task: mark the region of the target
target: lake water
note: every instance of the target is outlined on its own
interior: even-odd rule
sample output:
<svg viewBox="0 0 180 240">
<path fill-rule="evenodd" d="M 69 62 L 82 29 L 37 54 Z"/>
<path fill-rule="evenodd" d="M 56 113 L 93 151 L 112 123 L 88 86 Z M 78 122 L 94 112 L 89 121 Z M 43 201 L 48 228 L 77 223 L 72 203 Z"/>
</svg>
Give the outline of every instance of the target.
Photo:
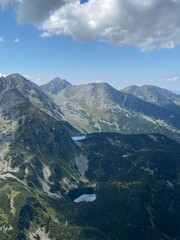
<svg viewBox="0 0 180 240">
<path fill-rule="evenodd" d="M 86 139 L 86 136 L 82 135 L 84 136 L 74 136 L 70 138 L 73 140 L 78 141 Z"/>
<path fill-rule="evenodd" d="M 96 194 L 84 194 L 82 195 L 73 201 L 76 203 L 85 202 L 92 202 L 96 200 Z"/>
<path fill-rule="evenodd" d="M 82 202 L 91 202 L 96 200 L 96 194 L 93 188 L 91 187 L 87 187 L 85 188 L 79 188 L 73 189 L 69 191 L 68 195 L 73 201 L 77 203 Z"/>
</svg>

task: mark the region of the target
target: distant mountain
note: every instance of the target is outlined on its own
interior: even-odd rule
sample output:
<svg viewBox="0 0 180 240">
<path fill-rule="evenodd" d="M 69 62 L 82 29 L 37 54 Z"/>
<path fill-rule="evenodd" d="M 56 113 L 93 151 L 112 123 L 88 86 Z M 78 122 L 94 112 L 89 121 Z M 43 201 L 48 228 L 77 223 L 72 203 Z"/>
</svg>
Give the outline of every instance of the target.
<svg viewBox="0 0 180 240">
<path fill-rule="evenodd" d="M 41 89 L 46 93 L 50 95 L 55 95 L 59 93 L 60 91 L 69 86 L 71 86 L 71 84 L 67 81 L 63 79 L 56 77 L 58 78 L 56 78 L 45 84 L 41 86 Z"/>
<path fill-rule="evenodd" d="M 129 93 L 143 100 L 157 105 L 165 108 L 171 111 L 173 111 L 180 114 L 180 95 L 174 93 L 166 89 L 163 89 L 159 87 L 148 85 L 144 85 L 140 87 L 133 85 L 134 86 L 130 86 L 121 90 L 122 91 L 126 93 Z"/>
<path fill-rule="evenodd" d="M 177 138 L 180 131 L 180 115 L 174 113 L 154 104 L 149 103 L 131 95 L 117 90 L 105 83 L 89 83 L 91 84 L 76 86 L 71 86 L 64 89 L 58 94 L 52 96 L 56 104 L 60 106 L 66 118 L 75 128 L 84 133 L 101 131 L 105 132 L 109 131 L 113 131 L 125 133 L 146 133 L 153 132 L 166 134 L 169 136 Z"/>
</svg>

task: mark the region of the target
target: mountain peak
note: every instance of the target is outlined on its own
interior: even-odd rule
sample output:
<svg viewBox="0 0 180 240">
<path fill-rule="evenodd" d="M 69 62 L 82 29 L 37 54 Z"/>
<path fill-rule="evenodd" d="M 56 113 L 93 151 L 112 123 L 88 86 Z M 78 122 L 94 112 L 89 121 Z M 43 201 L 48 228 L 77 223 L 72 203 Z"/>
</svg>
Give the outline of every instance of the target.
<svg viewBox="0 0 180 240">
<path fill-rule="evenodd" d="M 14 93 L 14 101 L 16 101 L 16 99 L 19 99 L 19 95 L 25 100 L 27 101 L 34 106 L 38 108 L 42 111 L 47 113 L 57 119 L 61 120 L 62 118 L 62 113 L 58 106 L 42 91 L 40 87 L 33 82 L 27 79 L 21 75 L 17 73 L 14 73 L 0 79 L 0 89 L 2 90 L 6 90 L 5 92 L 10 91 L 8 92 Z"/>
<path fill-rule="evenodd" d="M 18 73 L 15 73 L 8 75 L 4 78 L 9 79 L 13 79 L 17 82 L 18 81 L 24 81 L 24 80 L 28 81 L 25 77 Z"/>
<path fill-rule="evenodd" d="M 21 74 L 17 73 L 12 73 L 14 74 L 10 74 L 5 77 L 18 78 L 24 78 Z"/>
<path fill-rule="evenodd" d="M 7 83 L 12 87 L 20 86 L 22 87 L 23 85 L 23 87 L 31 85 L 36 86 L 37 86 L 36 84 L 27 79 L 23 76 L 18 73 L 12 73 L 14 74 L 7 75 L 5 78 Z"/>
<path fill-rule="evenodd" d="M 92 105 L 93 101 L 95 103 L 98 101 L 102 104 L 104 105 L 104 102 L 115 101 L 116 101 L 116 97 L 118 90 L 115 89 L 107 83 L 97 83 L 93 82 L 91 83 L 80 85 L 72 86 L 63 90 L 55 100 L 56 101 L 57 99 L 58 104 L 60 103 L 62 99 L 60 98 L 64 95 L 73 101 L 80 100 L 84 103 L 82 104 L 87 104 L 88 107 L 91 102 Z"/>
<path fill-rule="evenodd" d="M 86 84 L 88 85 L 99 86 L 103 87 L 101 86 L 107 86 L 111 87 L 108 83 L 104 82 L 92 82 L 90 83 Z"/>
<path fill-rule="evenodd" d="M 71 85 L 67 80 L 59 78 L 60 77 L 57 77 L 55 78 L 49 82 L 41 86 L 41 89 L 48 94 L 55 94 L 55 95 L 57 94 L 65 88 L 69 86 L 71 86 Z"/>
</svg>

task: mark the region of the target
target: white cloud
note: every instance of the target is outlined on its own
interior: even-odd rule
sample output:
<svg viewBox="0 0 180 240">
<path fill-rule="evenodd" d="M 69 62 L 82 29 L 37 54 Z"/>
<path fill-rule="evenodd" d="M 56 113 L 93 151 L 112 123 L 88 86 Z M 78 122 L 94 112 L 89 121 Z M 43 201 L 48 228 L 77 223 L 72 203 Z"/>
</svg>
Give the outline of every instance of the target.
<svg viewBox="0 0 180 240">
<path fill-rule="evenodd" d="M 179 77 L 171 77 L 173 78 L 168 78 L 167 81 L 174 82 L 174 81 L 178 81 L 179 79 Z"/>
<path fill-rule="evenodd" d="M 49 18 L 42 23 L 40 29 L 43 30 L 43 36 L 56 35 L 70 35 L 75 39 L 79 41 L 83 41 L 95 39 L 105 40 L 113 44 L 121 45 L 122 44 L 134 45 L 144 51 L 165 48 L 172 48 L 180 43 L 180 20 L 179 16 L 180 8 L 180 0 L 121 0 L 90 0 L 85 4 L 80 4 L 80 1 L 76 0 L 72 1 L 68 1 L 66 7 L 65 5 L 54 11 Z"/>
<path fill-rule="evenodd" d="M 3 36 L 1 36 L 0 39 L 0 43 L 4 43 L 5 41 Z"/>
<path fill-rule="evenodd" d="M 36 78 L 35 79 L 35 83 L 39 85 L 42 85 L 44 82 L 44 78 L 42 74 L 38 74 Z"/>
<path fill-rule="evenodd" d="M 27 80 L 31 80 L 32 79 L 30 75 L 26 75 L 24 76 Z"/>
<path fill-rule="evenodd" d="M 17 38 L 13 40 L 13 43 L 19 43 L 21 41 L 19 40 L 21 39 Z"/>
<path fill-rule="evenodd" d="M 171 49 L 180 44 L 180 19 L 179 15 L 180 9 L 180 0 L 90 0 L 84 4 L 80 4 L 81 0 L 0 0 L 0 5 L 3 6 L 11 2 L 16 3 L 17 5 L 17 18 L 20 23 L 34 23 L 42 32 L 42 37 L 47 37 L 55 35 L 69 35 L 79 41 L 97 40 L 102 41 L 106 41 L 111 44 L 118 45 L 126 44 L 127 45 L 133 45 L 139 48 L 143 51 L 150 51 L 156 49 L 167 48 Z"/>
<path fill-rule="evenodd" d="M 178 76 L 174 76 L 174 77 L 163 78 L 156 80 L 159 82 L 175 82 L 180 80 L 180 78 Z"/>
<path fill-rule="evenodd" d="M 7 75 L 0 73 L 0 77 L 6 77 Z"/>
<path fill-rule="evenodd" d="M 162 44 L 161 48 L 167 48 L 171 49 L 175 47 L 177 45 L 172 41 L 170 41 L 164 44 Z"/>
</svg>

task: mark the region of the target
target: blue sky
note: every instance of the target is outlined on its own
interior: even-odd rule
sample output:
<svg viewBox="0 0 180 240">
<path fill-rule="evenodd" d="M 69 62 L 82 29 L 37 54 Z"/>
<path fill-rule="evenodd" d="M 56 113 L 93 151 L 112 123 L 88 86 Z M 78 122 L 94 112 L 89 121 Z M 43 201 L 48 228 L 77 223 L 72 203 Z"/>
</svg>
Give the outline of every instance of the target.
<svg viewBox="0 0 180 240">
<path fill-rule="evenodd" d="M 148 84 L 155 85 L 173 90 L 180 90 L 180 71 L 179 67 L 180 59 L 180 48 L 178 40 L 179 29 L 177 28 L 176 36 L 170 34 L 170 29 L 165 29 L 166 25 L 161 24 L 164 31 L 160 39 L 153 31 L 151 35 L 144 30 L 147 26 L 142 25 L 137 31 L 131 31 L 132 27 L 130 22 L 123 32 L 119 30 L 123 23 L 119 16 L 119 12 L 117 12 L 118 32 L 114 30 L 115 28 L 106 22 L 107 17 L 111 18 L 116 0 L 103 0 L 107 3 L 108 9 L 106 14 L 106 5 L 100 5 L 101 0 L 99 0 L 98 11 L 102 9 L 102 13 L 95 15 L 93 9 L 95 0 L 81 1 L 86 3 L 78 5 L 77 1 L 70 0 L 68 5 L 55 6 L 52 11 L 52 6 L 43 10 L 42 19 L 35 18 L 41 9 L 34 9 L 34 4 L 29 16 L 25 14 L 28 8 L 28 4 L 32 4 L 34 0 L 14 3 L 4 0 L 0 0 L 0 74 L 9 74 L 17 72 L 29 78 L 38 84 L 42 84 L 47 82 L 57 76 L 66 79 L 73 84 L 82 84 L 90 82 L 107 82 L 118 89 L 134 84 L 139 85 Z M 138 10 L 146 11 L 147 6 L 139 6 Z M 125 30 L 129 32 L 122 38 L 122 33 L 124 34 Z M 44 0 L 48 7 L 49 0 Z M 137 22 L 137 16 L 132 15 Z M 152 5 L 150 10 L 155 12 Z M 88 14 L 92 17 L 89 21 Z M 113 18 L 111 24 L 115 22 Z M 66 9 L 66 15 L 63 13 Z M 102 15 L 101 19 L 98 15 Z"/>
</svg>

